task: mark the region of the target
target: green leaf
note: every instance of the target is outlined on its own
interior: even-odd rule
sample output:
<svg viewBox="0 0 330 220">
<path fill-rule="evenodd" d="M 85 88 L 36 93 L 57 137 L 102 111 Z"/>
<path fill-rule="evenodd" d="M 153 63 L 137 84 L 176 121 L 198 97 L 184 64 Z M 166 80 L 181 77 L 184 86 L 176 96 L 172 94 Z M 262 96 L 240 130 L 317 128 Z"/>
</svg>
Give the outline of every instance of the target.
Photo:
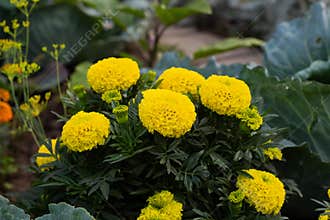
<svg viewBox="0 0 330 220">
<path fill-rule="evenodd" d="M 277 28 L 271 39 L 265 44 L 265 63 L 270 75 L 274 75 L 283 78 L 294 76 L 303 79 L 313 79 L 330 84 L 330 63 L 329 59 L 330 55 L 330 15 L 329 10 L 324 3 L 320 2 L 312 5 L 308 13 L 305 17 L 295 19 L 289 22 L 281 23 Z"/>
<path fill-rule="evenodd" d="M 47 214 L 40 217 L 36 218 L 36 220 L 56 220 L 60 219 L 73 220 L 95 220 L 88 212 L 86 209 L 82 208 L 76 208 L 63 202 L 56 204 L 49 204 L 49 206 L 50 214 Z"/>
<path fill-rule="evenodd" d="M 272 119 L 269 123 L 271 127 L 289 127 L 288 139 L 293 141 L 298 144 L 307 142 L 311 150 L 319 155 L 323 161 L 330 162 L 330 149 L 328 145 L 329 140 L 328 135 L 330 131 L 330 85 L 323 84 L 316 82 L 304 82 L 297 80 L 278 81 L 277 79 L 271 77 L 267 77 L 263 68 L 256 68 L 251 70 L 244 68 L 241 72 L 232 74 L 246 81 L 252 90 L 253 97 L 262 97 L 262 104 L 261 108 L 264 108 L 264 112 L 278 115 L 278 117 Z M 227 68 L 227 74 L 231 74 Z"/>
<path fill-rule="evenodd" d="M 86 61 L 81 63 L 76 66 L 74 71 L 71 75 L 70 77 L 69 84 L 70 88 L 74 88 L 76 86 L 82 86 L 87 89 L 90 88 L 89 84 L 87 80 L 87 72 L 89 68 L 92 64 L 91 62 Z"/>
<path fill-rule="evenodd" d="M 41 52 L 41 47 L 46 46 L 51 49 L 53 44 L 59 44 L 63 43 L 67 46 L 61 54 L 61 60 L 64 64 L 70 62 L 80 54 L 85 47 L 89 44 L 91 40 L 99 34 L 102 28 L 96 19 L 90 17 L 85 14 L 76 7 L 71 5 L 61 4 L 58 5 L 54 5 L 43 7 L 34 11 L 31 17 L 30 53 L 31 57 L 39 57 L 46 56 Z"/>
<path fill-rule="evenodd" d="M 242 38 L 244 39 L 238 38 L 228 38 L 209 46 L 201 48 L 194 52 L 194 59 L 203 58 L 211 55 L 223 53 L 234 49 L 245 47 L 249 47 L 262 46 L 264 45 L 264 41 L 254 38 Z"/>
<path fill-rule="evenodd" d="M 100 189 L 104 198 L 107 200 L 108 200 L 110 189 L 110 187 L 108 183 L 104 182 L 100 185 Z"/>
<path fill-rule="evenodd" d="M 26 214 L 23 210 L 13 205 L 9 204 L 9 200 L 4 197 L 0 195 L 0 219 L 3 220 L 30 220 L 30 216 Z"/>
<path fill-rule="evenodd" d="M 170 8 L 165 5 L 166 4 L 156 5 L 155 7 L 155 11 L 157 16 L 162 23 L 167 26 L 177 23 L 183 19 L 189 16 L 202 13 L 205 14 L 211 14 L 211 8 L 207 0 L 194 0 L 182 7 L 174 7 Z"/>
</svg>

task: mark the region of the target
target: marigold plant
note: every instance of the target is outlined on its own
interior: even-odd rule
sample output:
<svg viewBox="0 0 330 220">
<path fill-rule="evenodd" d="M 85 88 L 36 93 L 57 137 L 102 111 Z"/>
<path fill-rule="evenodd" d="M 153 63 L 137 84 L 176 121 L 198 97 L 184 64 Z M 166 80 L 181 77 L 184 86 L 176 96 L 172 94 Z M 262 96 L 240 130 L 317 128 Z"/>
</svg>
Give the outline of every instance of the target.
<svg viewBox="0 0 330 220">
<path fill-rule="evenodd" d="M 48 169 L 41 166 L 48 164 L 57 160 L 57 158 L 53 155 L 55 155 L 56 147 L 57 140 L 56 139 L 52 139 L 51 142 L 52 152 L 49 151 L 49 150 L 44 144 L 40 146 L 38 150 L 38 154 L 49 154 L 49 156 L 37 156 L 36 159 L 36 163 L 40 169 L 43 171 Z"/>
</svg>

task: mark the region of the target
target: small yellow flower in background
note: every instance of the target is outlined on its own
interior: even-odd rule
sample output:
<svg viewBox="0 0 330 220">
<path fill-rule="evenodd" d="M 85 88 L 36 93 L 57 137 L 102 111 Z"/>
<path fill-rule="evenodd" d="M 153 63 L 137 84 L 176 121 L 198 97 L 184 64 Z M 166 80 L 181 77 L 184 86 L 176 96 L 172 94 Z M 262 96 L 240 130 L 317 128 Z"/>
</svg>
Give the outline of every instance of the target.
<svg viewBox="0 0 330 220">
<path fill-rule="evenodd" d="M 25 8 L 27 7 L 29 3 L 28 0 L 9 0 L 11 1 L 9 2 L 15 6 L 20 9 L 21 8 Z"/>
<path fill-rule="evenodd" d="M 0 89 L 0 101 L 7 102 L 10 100 L 10 94 L 8 90 L 1 88 Z"/>
<path fill-rule="evenodd" d="M 15 19 L 11 21 L 13 31 L 14 30 L 15 30 L 19 28 L 20 26 L 20 24 L 19 24 L 17 19 Z"/>
<path fill-rule="evenodd" d="M 128 120 L 128 106 L 124 105 L 118 105 L 120 106 L 116 106 L 113 110 L 113 114 L 115 114 L 117 122 L 122 124 L 127 122 Z"/>
<path fill-rule="evenodd" d="M 168 90 L 160 89 L 150 89 L 143 92 L 142 91 L 143 97 L 139 105 L 139 117 L 142 123 L 147 129 L 151 133 L 158 132 L 162 135 L 166 137 L 174 138 L 178 138 L 186 133 L 191 130 L 191 128 L 196 118 L 195 106 L 188 97 L 180 93 Z"/>
<path fill-rule="evenodd" d="M 283 156 L 281 151 L 282 150 L 276 147 L 272 147 L 274 148 L 268 148 L 263 150 L 264 154 L 271 160 L 282 160 L 282 156 Z"/>
<path fill-rule="evenodd" d="M 330 199 L 330 187 L 327 191 L 328 199 Z"/>
<path fill-rule="evenodd" d="M 88 71 L 87 76 L 88 82 L 93 90 L 98 93 L 103 93 L 110 90 L 125 90 L 129 88 L 133 85 L 135 85 L 140 76 L 140 71 L 137 63 L 131 59 L 127 58 L 117 58 L 111 57 L 99 61 L 91 66 Z"/>
<path fill-rule="evenodd" d="M 111 102 L 115 101 L 119 102 L 122 98 L 120 91 L 116 90 L 110 90 L 105 92 L 104 92 L 101 97 L 102 100 L 105 101 L 105 102 L 110 104 Z"/>
<path fill-rule="evenodd" d="M 181 220 L 182 218 L 182 204 L 173 199 L 175 198 L 174 197 L 172 193 L 168 191 L 163 191 L 159 193 L 158 193 L 153 196 L 148 198 L 148 206 L 145 208 L 141 210 L 141 213 L 137 220 Z"/>
<path fill-rule="evenodd" d="M 8 103 L 1 101 L 0 102 L 0 124 L 3 123 L 10 122 L 8 121 L 12 120 L 13 116 L 13 112 L 11 107 Z"/>
<path fill-rule="evenodd" d="M 241 112 L 237 113 L 236 116 L 239 119 L 247 125 L 250 129 L 254 130 L 258 130 L 261 126 L 263 122 L 263 118 L 262 117 L 259 113 L 256 107 L 251 107 L 253 108 L 247 108 Z"/>
<path fill-rule="evenodd" d="M 328 220 L 329 219 L 328 215 L 320 215 L 318 219 L 319 220 Z"/>
<path fill-rule="evenodd" d="M 17 49 L 21 48 L 21 43 L 7 39 L 0 39 L 0 53 L 6 52 L 10 50 L 11 49 Z"/>
<path fill-rule="evenodd" d="M 27 28 L 28 27 L 30 26 L 30 22 L 28 21 L 23 21 L 22 23 L 23 27 Z"/>
<path fill-rule="evenodd" d="M 63 127 L 62 134 L 62 138 L 61 138 L 63 142 L 70 150 L 75 151 L 81 152 L 93 149 L 99 145 L 103 145 L 110 132 L 110 120 L 106 118 L 103 114 L 95 112 L 89 112 L 89 113 L 81 111 L 74 115 L 67 121 Z"/>
<path fill-rule="evenodd" d="M 18 75 L 22 74 L 22 70 L 20 66 L 18 65 L 20 64 L 4 64 L 0 69 L 0 71 L 6 75 L 7 75 L 8 78 L 12 80 L 13 79 Z"/>
<path fill-rule="evenodd" d="M 243 201 L 245 197 L 244 193 L 240 190 L 236 190 L 236 191 L 231 192 L 228 197 L 228 200 L 233 203 L 239 203 Z"/>
<path fill-rule="evenodd" d="M 257 211 L 263 214 L 268 215 L 275 215 L 279 213 L 284 202 L 286 193 L 284 187 L 283 183 L 274 175 L 268 172 L 253 169 L 245 170 L 245 171 L 254 178 L 250 178 L 244 175 L 238 175 L 236 186 L 242 191 L 245 196 L 245 201 L 254 206 Z"/>
<path fill-rule="evenodd" d="M 203 83 L 200 89 L 200 93 L 201 101 L 204 106 L 221 115 L 227 115 L 232 116 L 246 109 L 250 106 L 251 100 L 251 96 L 249 88 L 245 82 L 241 80 L 237 79 L 233 77 L 225 76 L 212 75 Z"/>
<path fill-rule="evenodd" d="M 41 145 L 39 148 L 38 153 L 41 154 L 51 154 L 48 156 L 37 156 L 36 159 L 36 164 L 40 167 L 46 164 L 48 164 L 57 160 L 57 158 L 52 154 L 55 154 L 56 146 L 57 139 L 52 139 L 51 141 L 52 147 L 52 151 L 51 153 L 45 145 Z M 47 170 L 47 168 L 41 168 L 42 172 L 43 171 Z"/>
<path fill-rule="evenodd" d="M 49 92 L 45 94 L 45 100 L 43 101 L 41 101 L 41 96 L 39 95 L 35 95 L 29 98 L 29 99 L 28 103 L 25 103 L 20 105 L 20 109 L 24 112 L 28 114 L 30 114 L 35 117 L 39 116 L 41 112 L 45 110 L 47 107 L 48 102 L 50 98 L 51 93 Z"/>
<path fill-rule="evenodd" d="M 190 94 L 197 98 L 198 94 L 198 90 L 201 85 L 205 80 L 205 79 L 202 75 L 197 72 L 183 68 L 182 68 L 173 67 L 166 70 L 162 73 L 158 79 L 159 80 L 161 81 L 158 88 L 161 89 L 166 89 L 185 94 Z"/>
</svg>

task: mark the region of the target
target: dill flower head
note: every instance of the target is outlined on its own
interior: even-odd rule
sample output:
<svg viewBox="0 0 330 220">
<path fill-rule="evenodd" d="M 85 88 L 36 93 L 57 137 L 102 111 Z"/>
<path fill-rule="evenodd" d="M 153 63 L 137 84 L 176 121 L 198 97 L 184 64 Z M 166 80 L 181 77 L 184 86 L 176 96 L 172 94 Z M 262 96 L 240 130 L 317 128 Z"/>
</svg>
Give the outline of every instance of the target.
<svg viewBox="0 0 330 220">
<path fill-rule="evenodd" d="M 268 148 L 263 150 L 264 154 L 271 160 L 282 160 L 282 154 L 281 149 L 280 149 L 276 147 L 271 147 L 273 148 Z"/>
<path fill-rule="evenodd" d="M 70 150 L 75 151 L 81 152 L 93 149 L 99 145 L 103 145 L 110 132 L 110 121 L 103 114 L 95 112 L 91 112 L 87 113 L 82 111 L 80 111 L 69 119 L 63 127 L 62 136 L 62 141 Z"/>
<path fill-rule="evenodd" d="M 2 101 L 0 101 L 0 123 L 4 123 L 8 122 L 13 119 L 13 114 L 11 106 L 7 103 Z"/>
<path fill-rule="evenodd" d="M 98 93 L 103 93 L 110 90 L 125 90 L 129 88 L 136 83 L 140 76 L 139 68 L 137 63 L 131 59 L 127 58 L 117 58 L 111 57 L 99 61 L 91 66 L 90 67 L 87 74 L 87 79 L 93 90 Z"/>
<path fill-rule="evenodd" d="M 17 49 L 21 47 L 21 43 L 17 42 L 7 39 L 0 39 L 0 54 L 8 51 L 12 49 Z"/>
<path fill-rule="evenodd" d="M 148 199 L 148 206 L 145 208 L 141 210 L 141 213 L 137 220 L 181 220 L 182 216 L 182 204 L 174 200 L 174 196 L 171 192 L 167 191 L 163 191 L 159 193 L 157 193 Z"/>
<path fill-rule="evenodd" d="M 52 151 L 51 153 L 45 145 L 41 145 L 39 148 L 38 153 L 41 154 L 49 154 L 49 156 L 42 156 L 44 157 L 38 156 L 36 159 L 36 164 L 40 167 L 46 164 L 48 164 L 57 160 L 57 158 L 53 155 L 55 152 L 56 144 L 57 140 L 56 139 L 52 139 L 51 141 L 52 147 Z M 47 168 L 41 168 L 42 172 L 43 171 L 47 170 Z"/>
<path fill-rule="evenodd" d="M 242 111 L 250 106 L 251 100 L 251 96 L 249 88 L 245 82 L 241 80 L 237 79 L 233 77 L 225 76 L 212 75 L 203 83 L 200 89 L 200 95 L 202 104 L 213 111 L 214 111 L 220 115 L 234 115 Z"/>
<path fill-rule="evenodd" d="M 251 107 L 253 108 L 247 108 L 240 112 L 236 114 L 236 117 L 246 124 L 250 129 L 254 130 L 258 130 L 261 126 L 263 122 L 263 118 L 262 117 L 259 113 L 256 107 Z"/>
<path fill-rule="evenodd" d="M 0 69 L 0 71 L 6 75 L 10 79 L 14 79 L 15 76 L 22 74 L 22 69 L 19 64 L 4 64 Z"/>
<path fill-rule="evenodd" d="M 236 190 L 236 191 L 231 192 L 228 197 L 228 200 L 233 203 L 239 203 L 243 201 L 245 197 L 244 193 L 240 190 Z"/>
<path fill-rule="evenodd" d="M 28 102 L 20 105 L 20 109 L 24 112 L 35 117 L 39 116 L 42 111 L 46 109 L 48 102 L 52 93 L 49 92 L 45 94 L 45 100 L 43 101 L 41 101 L 41 96 L 39 95 L 35 95 L 29 98 Z"/>
<path fill-rule="evenodd" d="M 7 102 L 10 100 L 10 94 L 8 90 L 1 88 L 0 89 L 0 101 Z"/>
<path fill-rule="evenodd" d="M 285 191 L 283 183 L 275 176 L 273 174 L 263 171 L 253 169 L 245 170 L 245 171 L 254 178 L 252 178 L 243 175 L 239 175 L 237 181 L 236 186 L 245 194 L 245 199 L 250 205 L 254 206 L 257 211 L 263 214 L 268 215 L 274 215 L 278 214 L 284 202 L 285 198 Z"/>
<path fill-rule="evenodd" d="M 143 92 L 143 98 L 139 105 L 139 117 L 142 123 L 147 129 L 149 132 L 154 133 L 155 130 L 166 137 L 174 138 L 178 138 L 183 135 L 190 130 L 196 118 L 196 114 L 194 105 L 187 96 L 173 91 L 161 89 L 151 89 Z"/>
<path fill-rule="evenodd" d="M 160 83 L 158 88 L 162 89 L 166 89 L 185 94 L 191 93 L 195 98 L 198 94 L 198 89 L 205 80 L 205 78 L 197 72 L 183 68 L 173 67 L 164 71 L 160 76 L 158 80 L 161 80 L 161 83 Z"/>
</svg>

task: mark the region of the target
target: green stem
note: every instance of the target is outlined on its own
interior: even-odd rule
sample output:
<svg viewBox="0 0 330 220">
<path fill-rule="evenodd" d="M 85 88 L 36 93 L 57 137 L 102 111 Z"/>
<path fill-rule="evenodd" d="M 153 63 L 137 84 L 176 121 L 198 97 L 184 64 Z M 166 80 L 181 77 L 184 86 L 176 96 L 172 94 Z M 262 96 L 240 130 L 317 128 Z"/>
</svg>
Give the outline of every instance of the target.
<svg viewBox="0 0 330 220">
<path fill-rule="evenodd" d="M 66 107 L 63 101 L 63 96 L 61 91 L 60 78 L 59 64 L 58 57 L 55 57 L 56 65 L 56 69 L 57 83 L 58 95 L 59 93 L 61 103 L 62 103 L 64 115 L 66 116 L 67 115 L 66 108 Z"/>
<path fill-rule="evenodd" d="M 29 60 L 28 59 L 29 47 L 29 45 L 30 31 L 29 24 L 26 28 L 26 44 L 25 57 L 25 61 Z M 26 22 L 29 23 L 29 13 L 24 14 L 26 15 Z"/>
</svg>

